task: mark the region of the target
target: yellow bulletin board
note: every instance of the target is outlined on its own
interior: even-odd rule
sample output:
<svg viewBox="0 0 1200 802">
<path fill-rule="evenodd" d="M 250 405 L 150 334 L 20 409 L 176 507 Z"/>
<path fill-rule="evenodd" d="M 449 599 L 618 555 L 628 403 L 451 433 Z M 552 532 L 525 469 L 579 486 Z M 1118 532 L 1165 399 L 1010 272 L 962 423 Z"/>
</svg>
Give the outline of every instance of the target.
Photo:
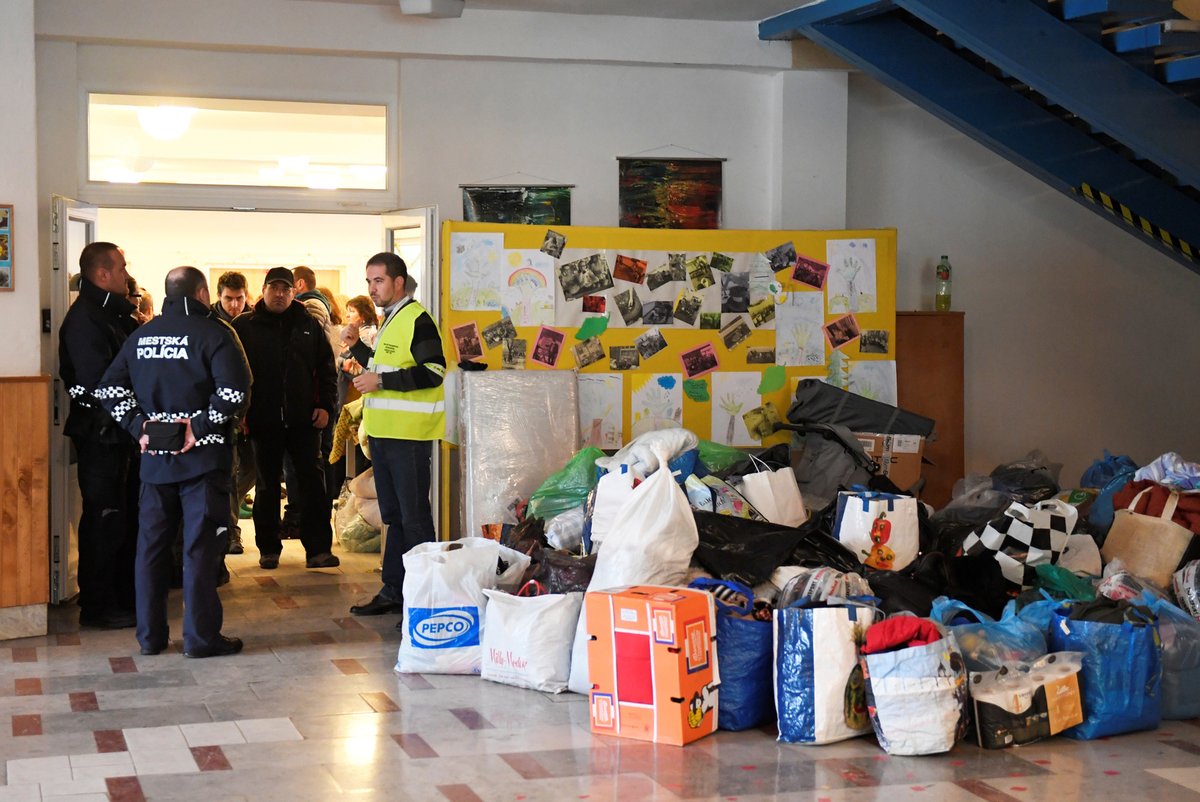
<svg viewBox="0 0 1200 802">
<path fill-rule="evenodd" d="M 799 377 L 828 377 L 832 364 L 839 372 L 856 363 L 895 360 L 896 229 L 815 231 L 675 230 L 556 226 L 551 229 L 567 238 L 562 258 L 553 260 L 552 281 L 559 281 L 559 268 L 582 253 L 604 252 L 609 270 L 620 254 L 654 254 L 683 253 L 689 259 L 716 254 L 736 255 L 744 264 L 759 254 L 773 253 L 778 265 L 790 242 L 800 261 L 811 260 L 804 270 L 796 270 L 796 260 L 773 272 L 777 287 L 776 301 L 782 305 L 793 294 L 825 296 L 820 304 L 826 326 L 846 316 L 843 306 L 861 306 L 872 311 L 850 311 L 861 332 L 872 332 L 868 340 L 858 336 L 835 350 L 824 335 L 822 364 L 784 366 L 786 377 L 781 388 L 760 396 L 762 403 L 772 402 L 781 416 L 785 416 Z M 729 349 L 718 330 L 672 323 L 658 327 L 667 346 L 628 371 L 613 370 L 608 357 L 612 346 L 630 346 L 652 326 L 609 327 L 599 335 L 606 357 L 581 369 L 579 373 L 618 373 L 622 374 L 623 442 L 631 440 L 637 412 L 630 407 L 635 385 L 649 374 L 679 374 L 681 381 L 687 377 L 680 355 L 710 342 L 720 364 L 716 371 L 704 376 L 711 400 L 699 402 L 685 392 L 682 398 L 682 425 L 703 438 L 722 441 L 725 430 L 713 433 L 713 389 L 717 372 L 762 372 L 773 364 L 746 361 L 753 348 L 756 360 L 764 357 L 763 349 L 776 346 L 777 330 L 752 326 L 748 337 Z M 539 251 L 545 243 L 548 227 L 447 221 L 443 224 L 441 248 L 441 326 L 448 366 L 460 361 L 453 330 L 475 322 L 480 331 L 502 319 L 504 311 L 497 309 L 461 309 L 463 294 L 456 295 L 452 276 L 453 244 L 467 239 L 453 235 L 490 233 L 502 238 L 502 251 L 490 255 L 500 273 L 506 269 L 506 254 L 515 250 Z M 835 287 L 844 290 L 851 258 L 845 256 L 849 242 L 868 242 L 873 250 L 873 303 L 848 302 L 843 291 L 832 313 L 827 292 Z M 574 347 L 579 326 L 545 324 L 565 333 L 555 370 L 577 369 Z M 516 325 L 517 338 L 527 341 L 526 370 L 550 370 L 530 359 L 541 327 Z M 475 361 L 487 362 L 489 371 L 502 369 L 503 347 L 479 343 L 481 354 Z M 609 296 L 606 314 L 613 320 L 622 318 L 612 297 L 631 283 L 618 281 L 602 294 Z M 795 279 L 794 274 L 815 283 L 823 265 L 831 265 L 830 252 L 840 257 L 820 289 Z M 785 432 L 764 440 L 763 446 L 785 441 Z M 806 359 L 815 359 L 809 337 Z M 646 269 L 651 273 L 660 266 L 649 260 Z M 834 332 L 839 338 L 850 332 Z"/>
</svg>

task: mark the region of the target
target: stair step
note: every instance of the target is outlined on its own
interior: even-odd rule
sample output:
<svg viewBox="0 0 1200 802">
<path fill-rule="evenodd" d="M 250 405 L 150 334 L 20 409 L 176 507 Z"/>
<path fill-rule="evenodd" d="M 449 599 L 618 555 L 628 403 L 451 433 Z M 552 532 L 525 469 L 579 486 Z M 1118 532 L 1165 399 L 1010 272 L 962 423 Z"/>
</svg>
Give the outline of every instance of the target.
<svg viewBox="0 0 1200 802">
<path fill-rule="evenodd" d="M 1160 78 L 1164 83 L 1175 84 L 1200 79 L 1200 55 L 1189 55 L 1166 59 L 1158 64 Z"/>
<path fill-rule="evenodd" d="M 1144 50 L 1153 50 L 1156 56 L 1191 54 L 1200 53 L 1200 21 L 1192 20 L 1162 20 L 1147 24 L 1140 24 L 1113 29 L 1104 35 L 1104 43 L 1114 51 L 1121 54 Z"/>
<path fill-rule="evenodd" d="M 1058 0 L 1059 14 L 1063 20 L 1074 20 L 1097 17 L 1110 24 L 1145 22 L 1177 17 L 1171 0 Z"/>
</svg>

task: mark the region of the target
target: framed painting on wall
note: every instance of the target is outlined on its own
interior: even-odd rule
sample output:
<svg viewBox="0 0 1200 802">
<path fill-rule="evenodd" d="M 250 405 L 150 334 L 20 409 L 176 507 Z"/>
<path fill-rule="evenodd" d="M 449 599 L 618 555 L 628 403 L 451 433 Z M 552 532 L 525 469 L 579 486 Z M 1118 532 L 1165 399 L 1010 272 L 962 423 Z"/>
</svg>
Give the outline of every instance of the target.
<svg viewBox="0 0 1200 802">
<path fill-rule="evenodd" d="M 0 204 L 0 291 L 10 291 L 14 289 L 13 263 L 13 204 Z"/>
<path fill-rule="evenodd" d="M 483 186 L 461 185 L 463 196 L 463 221 L 470 222 L 507 223 L 533 225 L 569 225 L 571 214 L 571 185 L 503 185 Z"/>
<path fill-rule="evenodd" d="M 719 229 L 722 199 L 722 159 L 678 158 L 619 158 L 618 206 L 620 227 L 686 229 Z"/>
</svg>

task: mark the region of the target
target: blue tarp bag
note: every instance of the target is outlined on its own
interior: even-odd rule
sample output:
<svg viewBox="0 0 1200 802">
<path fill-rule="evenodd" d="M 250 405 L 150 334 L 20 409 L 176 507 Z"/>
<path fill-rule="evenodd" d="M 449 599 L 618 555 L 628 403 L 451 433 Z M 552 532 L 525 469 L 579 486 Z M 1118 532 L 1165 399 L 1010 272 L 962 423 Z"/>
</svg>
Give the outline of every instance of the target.
<svg viewBox="0 0 1200 802">
<path fill-rule="evenodd" d="M 1001 620 L 997 621 L 957 600 L 942 596 L 934 600 L 929 617 L 953 630 L 968 671 L 974 672 L 997 671 L 1006 663 L 1031 662 L 1047 654 L 1045 635 L 1034 625 L 1017 616 L 1015 600 L 1006 605 Z"/>
<path fill-rule="evenodd" d="M 1083 473 L 1080 480 L 1080 487 L 1089 488 L 1102 488 L 1119 474 L 1138 470 L 1137 464 L 1128 455 L 1113 455 L 1105 448 L 1103 458 L 1095 461 Z"/>
<path fill-rule="evenodd" d="M 1200 622 L 1175 605 L 1144 590 L 1140 601 L 1157 616 L 1162 649 L 1163 678 L 1162 683 L 1162 718 L 1166 720 L 1188 720 L 1200 717 Z"/>
<path fill-rule="evenodd" d="M 774 709 L 772 681 L 772 623 L 743 617 L 752 615 L 754 594 L 750 588 L 737 582 L 697 577 L 688 587 L 704 590 L 727 589 L 740 594 L 747 600 L 744 605 L 733 605 L 717 597 L 715 601 L 718 610 L 716 635 L 720 677 L 717 725 L 720 729 L 736 731 L 754 728 L 770 718 Z"/>
<path fill-rule="evenodd" d="M 880 616 L 874 607 L 857 605 L 847 599 L 847 606 L 798 606 L 814 602 L 803 600 L 774 612 L 774 694 L 780 743 L 826 744 L 862 735 L 871 730 L 863 671 L 859 663 L 859 650 L 867 628 Z"/>
<path fill-rule="evenodd" d="M 1084 717 L 1083 723 L 1063 731 L 1069 737 L 1082 740 L 1157 728 L 1161 718 L 1162 694 L 1162 668 L 1158 627 L 1153 616 L 1130 606 L 1126 621 L 1121 624 L 1069 619 L 1070 607 L 1054 611 L 1049 643 L 1051 651 L 1075 651 L 1084 653 L 1083 664 L 1079 677 Z"/>
<path fill-rule="evenodd" d="M 1102 486 L 1088 513 L 1088 521 L 1101 536 L 1106 535 L 1112 525 L 1115 515 L 1113 500 L 1114 496 L 1124 488 L 1134 478 L 1137 468 L 1128 468 L 1119 472 Z M 1103 537 L 1097 537 L 1098 545 L 1103 545 Z"/>
</svg>

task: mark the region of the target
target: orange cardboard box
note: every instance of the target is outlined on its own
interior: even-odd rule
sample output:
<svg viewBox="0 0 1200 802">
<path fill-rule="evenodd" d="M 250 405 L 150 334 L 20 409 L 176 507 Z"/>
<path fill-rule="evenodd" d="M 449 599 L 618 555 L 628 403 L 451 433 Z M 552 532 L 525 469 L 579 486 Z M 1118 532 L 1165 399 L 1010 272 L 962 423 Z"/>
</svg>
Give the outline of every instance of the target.
<svg viewBox="0 0 1200 802">
<path fill-rule="evenodd" d="M 706 592 L 674 587 L 638 586 L 587 593 L 585 598 L 588 638 L 591 732 L 684 746 L 716 730 L 718 673 L 717 665 L 715 604 L 712 596 Z"/>
<path fill-rule="evenodd" d="M 854 433 L 866 453 L 881 464 L 881 473 L 903 490 L 908 490 L 920 480 L 925 438 L 918 435 L 903 435 L 864 433 Z"/>
</svg>

